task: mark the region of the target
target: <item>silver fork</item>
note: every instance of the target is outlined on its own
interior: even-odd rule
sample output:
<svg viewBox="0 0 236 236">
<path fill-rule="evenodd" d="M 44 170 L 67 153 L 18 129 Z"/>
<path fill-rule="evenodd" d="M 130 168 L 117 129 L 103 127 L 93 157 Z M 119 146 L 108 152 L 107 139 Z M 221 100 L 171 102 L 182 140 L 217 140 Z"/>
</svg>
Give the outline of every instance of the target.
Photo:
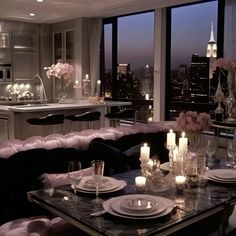
<svg viewBox="0 0 236 236">
<path fill-rule="evenodd" d="M 105 210 L 103 210 L 96 212 L 91 213 L 90 216 L 100 216 L 108 212 L 104 209 Z"/>
</svg>

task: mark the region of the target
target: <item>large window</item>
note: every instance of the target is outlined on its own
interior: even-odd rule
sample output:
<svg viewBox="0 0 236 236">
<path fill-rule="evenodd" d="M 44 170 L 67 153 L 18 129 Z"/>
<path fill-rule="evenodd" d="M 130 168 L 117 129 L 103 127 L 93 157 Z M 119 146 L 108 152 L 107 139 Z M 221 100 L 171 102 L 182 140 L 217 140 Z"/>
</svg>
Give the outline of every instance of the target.
<svg viewBox="0 0 236 236">
<path fill-rule="evenodd" d="M 208 2 L 195 4 L 172 8 L 169 11 L 170 35 L 170 61 L 169 70 L 170 80 L 168 85 L 170 89 L 168 94 L 167 111 L 169 111 L 167 119 L 174 119 L 181 110 L 196 110 L 200 112 L 213 112 L 215 104 L 213 100 L 217 84 L 217 78 L 211 69 L 212 64 L 217 57 L 217 31 L 218 1 L 212 1 Z"/>
<path fill-rule="evenodd" d="M 123 100 L 131 100 L 136 106 L 139 111 L 138 116 L 138 120 L 146 121 L 151 118 L 150 116 L 152 112 L 153 88 L 154 42 L 154 12 L 148 12 L 109 19 L 105 22 L 103 30 L 104 30 L 104 61 L 103 59 L 104 67 L 104 91 L 105 98 L 109 98 Z"/>
</svg>

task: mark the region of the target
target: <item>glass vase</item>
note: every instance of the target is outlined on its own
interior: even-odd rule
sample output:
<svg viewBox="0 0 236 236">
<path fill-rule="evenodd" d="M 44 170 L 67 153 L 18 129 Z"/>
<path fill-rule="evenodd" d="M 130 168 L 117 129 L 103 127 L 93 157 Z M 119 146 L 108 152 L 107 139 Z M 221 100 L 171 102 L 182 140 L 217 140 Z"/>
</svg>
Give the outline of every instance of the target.
<svg viewBox="0 0 236 236">
<path fill-rule="evenodd" d="M 188 139 L 189 151 L 192 152 L 196 152 L 200 151 L 201 145 L 201 134 L 199 133 L 191 133 L 187 134 Z"/>
</svg>

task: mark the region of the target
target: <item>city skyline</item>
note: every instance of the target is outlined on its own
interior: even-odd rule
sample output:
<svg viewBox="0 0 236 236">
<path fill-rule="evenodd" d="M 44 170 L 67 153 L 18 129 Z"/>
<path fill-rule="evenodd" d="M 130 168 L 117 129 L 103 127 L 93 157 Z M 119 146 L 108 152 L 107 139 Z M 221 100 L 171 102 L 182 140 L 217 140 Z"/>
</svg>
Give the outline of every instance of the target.
<svg viewBox="0 0 236 236">
<path fill-rule="evenodd" d="M 173 8 L 172 13 L 171 32 L 172 36 L 171 47 L 171 68 L 176 70 L 180 64 L 190 65 L 192 54 L 197 54 L 200 56 L 206 56 L 207 45 L 209 41 L 212 21 L 214 28 L 214 37 L 217 42 L 217 1 L 213 1 L 211 2 L 203 3 Z M 154 44 L 154 12 L 150 12 L 141 14 L 121 17 L 118 18 L 118 63 L 125 63 L 130 64 L 132 71 L 141 67 L 145 68 L 146 64 L 153 66 Z M 111 68 L 111 28 L 108 24 L 105 29 L 106 61 L 106 69 Z M 186 41 L 182 41 L 185 36 Z"/>
</svg>

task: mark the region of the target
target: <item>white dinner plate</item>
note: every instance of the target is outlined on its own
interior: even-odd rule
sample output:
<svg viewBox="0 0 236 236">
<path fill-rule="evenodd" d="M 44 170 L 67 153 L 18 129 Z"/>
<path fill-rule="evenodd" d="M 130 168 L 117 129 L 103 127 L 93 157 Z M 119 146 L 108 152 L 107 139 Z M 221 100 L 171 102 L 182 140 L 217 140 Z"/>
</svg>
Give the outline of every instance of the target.
<svg viewBox="0 0 236 236">
<path fill-rule="evenodd" d="M 170 170 L 170 163 L 168 162 L 164 162 L 166 163 L 162 163 L 160 166 L 160 169 L 164 171 L 169 172 Z"/>
<path fill-rule="evenodd" d="M 118 191 L 122 189 L 127 186 L 127 183 L 125 181 L 121 180 L 117 180 L 118 184 L 118 187 L 116 188 L 111 189 L 111 190 L 104 191 L 100 191 L 98 192 L 103 194 L 106 193 L 110 193 Z M 95 194 L 95 191 L 89 191 L 78 188 L 77 187 L 76 191 L 84 193 Z"/>
<path fill-rule="evenodd" d="M 216 182 L 223 183 L 236 183 L 236 172 L 235 170 L 227 169 L 216 169 L 214 170 L 210 170 L 206 172 L 206 175 L 208 179 Z"/>
<path fill-rule="evenodd" d="M 116 179 L 111 177 L 104 176 L 103 178 L 103 182 L 101 186 L 99 188 L 99 192 L 104 192 L 112 190 L 118 188 L 120 184 L 119 180 Z M 96 192 L 96 187 L 93 185 L 92 176 L 84 176 L 78 187 L 78 189 L 86 191 Z"/>
<path fill-rule="evenodd" d="M 146 197 L 140 196 L 142 197 L 129 197 L 124 199 L 120 201 L 120 208 L 121 208 L 125 211 L 137 213 L 142 213 L 151 212 L 156 210 L 158 206 L 157 202 L 152 198 Z"/>
<path fill-rule="evenodd" d="M 212 170 L 212 175 L 217 178 L 228 180 L 232 180 L 236 181 L 236 170 L 226 169 L 215 169 L 217 170 Z"/>
<path fill-rule="evenodd" d="M 158 209 L 158 207 L 155 215 L 153 212 L 148 212 L 150 213 L 146 215 L 127 213 L 129 212 L 123 211 L 120 207 L 120 201 L 132 195 L 123 195 L 123 196 L 112 198 L 109 199 L 103 202 L 103 207 L 106 211 L 112 215 L 113 215 L 124 218 L 133 219 L 152 219 L 161 217 L 166 215 L 170 213 L 176 205 L 175 204 L 172 200 L 162 197 L 152 195 L 148 195 L 146 196 L 151 196 L 159 205 L 159 203 L 163 206 Z M 136 195 L 135 193 L 134 196 Z"/>
</svg>

